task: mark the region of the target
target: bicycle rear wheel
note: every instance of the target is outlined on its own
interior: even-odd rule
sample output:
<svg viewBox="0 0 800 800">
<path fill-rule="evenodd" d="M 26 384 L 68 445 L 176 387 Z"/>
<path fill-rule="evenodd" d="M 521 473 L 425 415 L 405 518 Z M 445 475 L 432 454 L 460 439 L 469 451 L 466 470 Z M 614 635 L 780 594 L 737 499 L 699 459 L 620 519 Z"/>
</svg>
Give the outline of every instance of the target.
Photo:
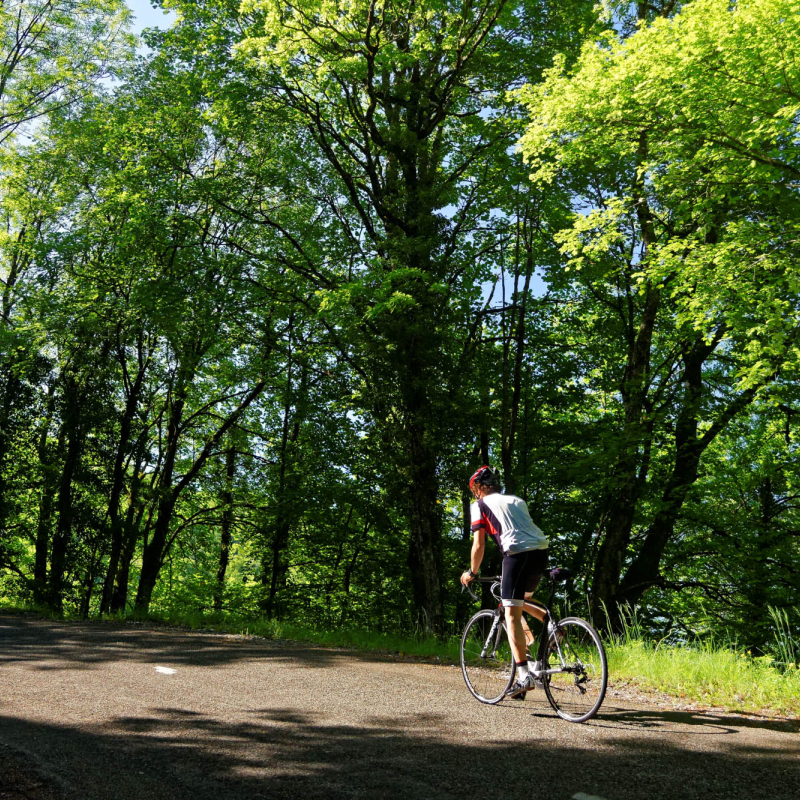
<svg viewBox="0 0 800 800">
<path fill-rule="evenodd" d="M 548 670 L 558 670 L 545 677 L 544 686 L 549 703 L 560 717 L 571 722 L 583 722 L 593 717 L 601 706 L 606 692 L 608 673 L 606 656 L 600 637 L 589 623 L 579 618 L 565 618 L 557 623 L 557 631 L 549 636 L 546 651 L 546 665 Z"/>
<path fill-rule="evenodd" d="M 500 702 L 513 682 L 516 668 L 505 626 L 501 618 L 490 610 L 483 610 L 474 615 L 468 623 L 462 636 L 460 654 L 462 672 L 466 685 L 475 698 L 484 703 L 493 704 Z"/>
</svg>

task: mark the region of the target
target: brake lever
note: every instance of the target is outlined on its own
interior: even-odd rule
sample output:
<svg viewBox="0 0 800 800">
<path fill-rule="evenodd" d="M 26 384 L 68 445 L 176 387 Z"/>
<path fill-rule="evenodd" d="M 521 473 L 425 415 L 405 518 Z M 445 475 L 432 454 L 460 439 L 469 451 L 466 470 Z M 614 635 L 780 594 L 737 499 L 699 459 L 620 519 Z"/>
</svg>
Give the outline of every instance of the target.
<svg viewBox="0 0 800 800">
<path fill-rule="evenodd" d="M 470 588 L 468 584 L 462 584 L 462 588 L 461 592 L 463 593 L 465 589 L 466 590 L 473 600 L 477 601 L 481 600 L 480 599 Z"/>
</svg>

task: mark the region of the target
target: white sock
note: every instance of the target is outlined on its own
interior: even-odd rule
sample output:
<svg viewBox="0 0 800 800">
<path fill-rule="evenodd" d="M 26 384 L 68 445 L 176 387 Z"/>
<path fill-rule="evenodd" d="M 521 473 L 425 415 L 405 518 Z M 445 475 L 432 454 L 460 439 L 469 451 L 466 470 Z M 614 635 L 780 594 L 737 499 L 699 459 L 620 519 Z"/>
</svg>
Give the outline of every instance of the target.
<svg viewBox="0 0 800 800">
<path fill-rule="evenodd" d="M 526 663 L 517 665 L 518 680 L 521 682 L 525 680 L 529 673 L 529 670 L 527 662 Z"/>
</svg>

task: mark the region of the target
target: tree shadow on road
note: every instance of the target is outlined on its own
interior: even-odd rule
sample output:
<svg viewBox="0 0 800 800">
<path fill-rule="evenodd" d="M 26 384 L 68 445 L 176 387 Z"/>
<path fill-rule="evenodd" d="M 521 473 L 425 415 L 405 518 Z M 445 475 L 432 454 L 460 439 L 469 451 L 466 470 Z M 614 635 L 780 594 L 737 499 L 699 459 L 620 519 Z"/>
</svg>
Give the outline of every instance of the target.
<svg viewBox="0 0 800 800">
<path fill-rule="evenodd" d="M 678 733 L 682 735 L 716 735 L 726 733 L 736 733 L 738 729 L 748 728 L 768 730 L 785 733 L 800 733 L 800 723 L 792 720 L 771 718 L 763 716 L 743 716 L 711 711 L 679 711 L 648 709 L 644 710 L 633 710 L 608 706 L 604 706 L 598 719 L 589 723 L 599 727 L 622 727 L 646 733 L 651 731 L 659 734 L 670 733 Z"/>
<path fill-rule="evenodd" d="M 88 623 L 64 622 L 17 616 L 0 616 L 0 664 L 16 661 L 28 662 L 32 668 L 45 671 L 81 668 L 93 669 L 103 664 L 122 660 L 171 665 L 209 667 L 220 666 L 249 659 L 300 660 L 306 665 L 321 667 L 338 663 L 344 658 L 356 657 L 362 660 L 386 660 L 378 654 L 360 653 L 343 649 L 327 648 L 280 640 L 270 640 L 204 632 L 186 631 L 174 628 L 160 628 L 128 623 Z"/>
<path fill-rule="evenodd" d="M 794 736 L 773 738 L 763 747 L 731 745 L 717 750 L 687 748 L 682 737 L 575 738 L 554 742 L 545 738 L 531 739 L 522 728 L 518 744 L 490 741 L 490 727 L 458 732 L 420 723 L 417 715 L 399 716 L 396 723 L 326 724 L 310 712 L 289 708 L 265 708 L 241 714 L 233 721 L 183 709 L 159 708 L 143 716 L 119 718 L 94 725 L 71 726 L 39 723 L 0 715 L 0 737 L 45 758 L 48 770 L 61 778 L 70 797 L 130 800 L 192 800 L 248 798 L 449 798 L 478 797 L 565 800 L 580 792 L 613 800 L 721 798 L 732 800 L 764 796 L 774 800 L 796 800 L 800 773 Z M 619 725 L 628 722 L 623 711 Z"/>
</svg>

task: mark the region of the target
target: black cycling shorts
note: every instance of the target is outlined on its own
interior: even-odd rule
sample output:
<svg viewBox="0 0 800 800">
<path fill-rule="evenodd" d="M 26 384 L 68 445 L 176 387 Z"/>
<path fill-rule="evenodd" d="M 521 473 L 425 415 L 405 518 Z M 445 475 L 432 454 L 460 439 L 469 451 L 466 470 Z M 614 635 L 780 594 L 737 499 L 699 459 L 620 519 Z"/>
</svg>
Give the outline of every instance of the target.
<svg viewBox="0 0 800 800">
<path fill-rule="evenodd" d="M 503 606 L 522 606 L 525 594 L 535 591 L 548 566 L 548 549 L 536 549 L 513 554 L 504 554 L 502 564 L 501 597 Z"/>
</svg>

